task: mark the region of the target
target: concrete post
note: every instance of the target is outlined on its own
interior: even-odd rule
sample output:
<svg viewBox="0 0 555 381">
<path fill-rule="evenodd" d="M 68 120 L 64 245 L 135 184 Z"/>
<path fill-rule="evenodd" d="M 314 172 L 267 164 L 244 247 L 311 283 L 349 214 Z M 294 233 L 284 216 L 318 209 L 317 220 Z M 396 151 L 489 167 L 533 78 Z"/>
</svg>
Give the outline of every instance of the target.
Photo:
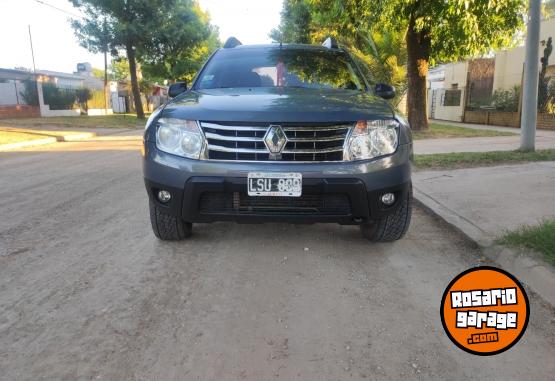
<svg viewBox="0 0 555 381">
<path fill-rule="evenodd" d="M 527 25 L 526 48 L 524 76 L 524 84 L 521 90 L 523 95 L 522 102 L 521 131 L 521 144 L 520 149 L 524 151 L 535 151 L 535 139 L 537 116 L 538 82 L 539 68 L 538 70 L 540 20 L 540 6 L 541 0 L 529 0 L 529 19 Z"/>
<path fill-rule="evenodd" d="M 43 117 L 48 116 L 49 106 L 44 103 L 44 98 L 42 85 L 42 81 L 37 75 L 36 79 L 37 91 L 39 106 L 40 113 L 41 117 Z"/>
</svg>

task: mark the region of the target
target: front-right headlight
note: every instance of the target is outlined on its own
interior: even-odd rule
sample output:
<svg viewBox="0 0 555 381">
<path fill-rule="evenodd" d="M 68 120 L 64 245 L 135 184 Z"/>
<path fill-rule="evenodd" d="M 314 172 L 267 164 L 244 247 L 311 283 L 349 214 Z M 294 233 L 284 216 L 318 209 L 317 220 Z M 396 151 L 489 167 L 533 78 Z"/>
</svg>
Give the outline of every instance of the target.
<svg viewBox="0 0 555 381">
<path fill-rule="evenodd" d="M 200 159 L 204 147 L 205 141 L 197 122 L 192 120 L 186 120 L 170 118 L 159 118 L 156 134 L 156 145 L 158 149 L 171 154 L 193 159 Z"/>
<path fill-rule="evenodd" d="M 370 159 L 394 153 L 397 148 L 398 143 L 399 123 L 393 119 L 358 121 L 353 130 L 347 144 L 346 155 L 346 159 L 351 161 Z"/>
</svg>

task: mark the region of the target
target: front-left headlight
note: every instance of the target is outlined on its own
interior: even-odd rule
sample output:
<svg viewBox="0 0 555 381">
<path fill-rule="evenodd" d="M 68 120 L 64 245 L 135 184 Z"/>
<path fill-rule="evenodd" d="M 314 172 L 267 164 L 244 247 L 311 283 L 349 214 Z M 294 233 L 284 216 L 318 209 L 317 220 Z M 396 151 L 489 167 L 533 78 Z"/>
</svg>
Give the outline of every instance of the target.
<svg viewBox="0 0 555 381">
<path fill-rule="evenodd" d="M 192 120 L 185 120 L 169 118 L 159 118 L 156 134 L 156 145 L 158 149 L 171 154 L 193 159 L 200 159 L 205 144 L 205 140 L 199 127 L 197 122 Z"/>
<path fill-rule="evenodd" d="M 355 126 L 347 143 L 345 154 L 347 160 L 365 160 L 387 155 L 394 153 L 397 148 L 398 143 L 399 123 L 393 119 L 380 120 L 358 121 Z"/>
</svg>

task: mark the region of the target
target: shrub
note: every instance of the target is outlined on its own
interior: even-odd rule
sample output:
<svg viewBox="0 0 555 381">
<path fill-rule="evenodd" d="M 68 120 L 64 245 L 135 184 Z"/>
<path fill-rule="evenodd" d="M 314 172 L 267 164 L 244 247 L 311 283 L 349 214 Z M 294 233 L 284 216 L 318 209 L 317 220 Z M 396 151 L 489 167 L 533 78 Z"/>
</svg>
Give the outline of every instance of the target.
<svg viewBox="0 0 555 381">
<path fill-rule="evenodd" d="M 21 95 L 23 99 L 26 104 L 34 106 L 38 106 L 39 105 L 37 88 L 36 81 L 30 80 L 24 80 L 23 82 L 24 88 L 23 93 L 22 91 Z"/>
<path fill-rule="evenodd" d="M 44 103 L 48 105 L 51 110 L 68 110 L 72 109 L 77 99 L 75 90 L 57 88 L 59 87 L 52 83 L 43 83 L 42 87 L 43 91 Z"/>
<path fill-rule="evenodd" d="M 520 94 L 520 87 L 515 85 L 512 89 L 508 90 L 496 90 L 492 97 L 493 106 L 500 111 L 510 111 L 514 112 L 518 111 L 519 100 Z"/>
<path fill-rule="evenodd" d="M 76 98 L 78 103 L 79 103 L 81 110 L 82 113 L 86 113 L 88 110 L 88 105 L 87 103 L 89 99 L 90 99 L 92 95 L 90 89 L 86 88 L 80 88 L 75 91 Z"/>
</svg>

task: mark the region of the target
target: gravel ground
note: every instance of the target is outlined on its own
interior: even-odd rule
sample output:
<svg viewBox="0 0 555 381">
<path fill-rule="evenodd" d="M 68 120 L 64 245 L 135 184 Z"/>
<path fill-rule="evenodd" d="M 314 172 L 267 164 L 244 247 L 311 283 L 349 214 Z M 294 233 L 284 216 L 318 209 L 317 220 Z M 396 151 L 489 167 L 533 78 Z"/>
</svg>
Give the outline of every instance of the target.
<svg viewBox="0 0 555 381">
<path fill-rule="evenodd" d="M 472 245 L 421 210 L 416 209 L 407 238 L 392 244 L 370 244 L 362 238 L 357 228 L 334 225 L 243 225 L 223 223 L 195 226 L 192 239 L 178 243 L 158 242 L 151 232 L 136 138 L 63 143 L 24 152 L 0 154 L 0 380 L 359 380 L 435 379 L 440 380 L 548 380 L 555 374 L 555 312 L 531 294 L 531 322 L 523 339 L 509 351 L 493 357 L 472 356 L 455 347 L 444 334 L 439 317 L 440 298 L 447 284 L 459 272 L 486 261 Z"/>
</svg>

